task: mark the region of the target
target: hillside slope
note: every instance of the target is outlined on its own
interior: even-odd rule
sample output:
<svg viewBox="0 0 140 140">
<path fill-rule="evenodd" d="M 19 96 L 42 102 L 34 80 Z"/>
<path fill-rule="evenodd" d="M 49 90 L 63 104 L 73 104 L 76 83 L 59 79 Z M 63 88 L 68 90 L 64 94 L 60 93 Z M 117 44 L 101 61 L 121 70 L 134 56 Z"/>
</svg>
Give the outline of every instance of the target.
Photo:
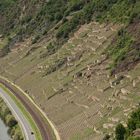
<svg viewBox="0 0 140 140">
<path fill-rule="evenodd" d="M 0 75 L 6 77 L 21 87 L 24 91 L 30 95 L 33 99 L 54 123 L 60 133 L 62 140 L 102 140 L 105 134 L 109 134 L 113 137 L 113 131 L 118 123 L 121 122 L 126 126 L 126 119 L 133 109 L 138 106 L 140 97 L 139 91 L 140 75 L 140 66 L 139 62 L 140 58 L 139 46 L 140 32 L 140 2 L 137 0 L 74 0 L 67 1 L 63 0 L 53 0 L 48 2 L 36 0 L 31 1 L 27 0 L 25 2 L 18 0 L 8 0 L 0 2 L 0 18 L 2 19 L 0 22 L 0 50 Z M 16 10 L 11 12 L 14 7 Z"/>
</svg>

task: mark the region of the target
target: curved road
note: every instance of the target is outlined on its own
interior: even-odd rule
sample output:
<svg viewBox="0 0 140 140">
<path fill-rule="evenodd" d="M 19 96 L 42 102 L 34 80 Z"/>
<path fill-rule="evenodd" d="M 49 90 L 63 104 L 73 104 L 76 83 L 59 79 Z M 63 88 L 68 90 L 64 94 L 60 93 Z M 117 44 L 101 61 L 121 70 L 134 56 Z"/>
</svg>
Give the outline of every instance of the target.
<svg viewBox="0 0 140 140">
<path fill-rule="evenodd" d="M 60 137 L 56 135 L 55 131 L 54 130 L 54 126 L 53 128 L 49 121 L 47 120 L 46 119 L 37 107 L 30 101 L 28 97 L 27 97 L 17 88 L 8 82 L 4 79 L 0 78 L 0 83 L 2 84 L 11 91 L 11 92 L 24 106 L 28 112 L 29 112 L 37 126 L 39 130 L 42 137 L 42 140 L 53 140 L 55 139 L 60 140 Z M 28 128 L 27 131 L 29 131 L 28 133 L 32 132 L 30 131 L 32 130 Z M 29 138 L 30 140 L 34 140 L 33 138 Z M 29 133 L 28 135 L 30 135 Z M 27 136 L 27 133 L 26 134 Z"/>
<path fill-rule="evenodd" d="M 33 132 L 32 127 L 31 127 L 29 122 L 28 121 L 25 117 L 21 110 L 19 108 L 13 100 L 8 94 L 9 93 L 6 93 L 1 87 L 0 89 L 0 95 L 3 99 L 13 114 L 19 123 L 20 127 L 21 126 L 23 133 L 24 136 L 26 140 L 35 140 L 35 136 L 31 133 Z"/>
</svg>

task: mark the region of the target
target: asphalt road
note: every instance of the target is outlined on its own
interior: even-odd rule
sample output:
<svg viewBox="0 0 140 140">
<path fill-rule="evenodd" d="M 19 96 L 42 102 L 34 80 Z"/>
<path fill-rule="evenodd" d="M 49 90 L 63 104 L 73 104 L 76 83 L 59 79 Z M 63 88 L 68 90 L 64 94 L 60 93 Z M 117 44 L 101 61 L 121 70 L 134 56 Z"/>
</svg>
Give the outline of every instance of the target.
<svg viewBox="0 0 140 140">
<path fill-rule="evenodd" d="M 35 104 L 31 102 L 33 101 L 30 101 L 28 97 L 23 94 L 22 91 L 21 91 L 17 88 L 8 82 L 4 79 L 0 78 L 0 83 L 2 84 L 11 91 L 11 95 L 12 93 L 24 106 L 28 112 L 29 112 L 37 126 L 39 130 L 42 137 L 42 140 L 53 140 L 55 139 L 60 140 L 60 137 L 59 136 L 55 137 L 57 135 L 54 135 L 54 128 L 51 126 L 50 125 L 46 119 L 40 111 L 35 105 Z M 30 140 L 35 140 L 31 138 L 30 138 Z"/>
<path fill-rule="evenodd" d="M 26 140 L 35 140 L 35 138 L 34 134 L 32 134 L 33 131 L 31 126 L 30 124 L 22 112 L 13 100 L 8 93 L 6 93 L 1 87 L 0 89 L 0 95 L 3 99 L 11 111 L 12 113 L 15 117 L 19 123 L 19 124 L 21 127 Z"/>
</svg>

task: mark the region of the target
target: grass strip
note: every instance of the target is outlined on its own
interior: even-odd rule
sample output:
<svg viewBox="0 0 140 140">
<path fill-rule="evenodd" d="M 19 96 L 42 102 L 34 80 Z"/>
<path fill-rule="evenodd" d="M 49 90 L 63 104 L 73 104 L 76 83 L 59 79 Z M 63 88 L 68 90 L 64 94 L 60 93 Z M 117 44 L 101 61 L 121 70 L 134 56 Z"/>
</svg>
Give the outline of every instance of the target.
<svg viewBox="0 0 140 140">
<path fill-rule="evenodd" d="M 28 113 L 22 103 L 20 103 L 20 101 L 12 94 L 14 93 L 10 93 L 12 92 L 3 85 L 1 83 L 0 86 L 4 91 L 8 93 L 8 94 L 14 101 L 19 108 L 22 112 L 30 124 L 34 132 L 34 133 L 36 140 L 42 140 L 42 138 L 38 128 L 34 121 L 32 117 L 29 113 L 29 111 Z"/>
</svg>

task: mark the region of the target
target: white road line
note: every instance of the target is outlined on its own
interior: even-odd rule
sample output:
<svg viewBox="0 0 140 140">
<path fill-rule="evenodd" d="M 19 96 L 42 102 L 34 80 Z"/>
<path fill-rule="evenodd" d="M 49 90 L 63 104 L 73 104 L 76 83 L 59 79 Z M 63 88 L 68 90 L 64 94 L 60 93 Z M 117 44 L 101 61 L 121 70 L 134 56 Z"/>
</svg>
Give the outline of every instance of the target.
<svg viewBox="0 0 140 140">
<path fill-rule="evenodd" d="M 48 117 L 45 112 L 41 109 L 40 108 L 33 100 L 26 92 L 17 85 L 6 78 L 0 75 L 0 78 L 6 81 L 10 84 L 14 86 L 15 87 L 25 95 L 31 102 L 32 104 L 33 102 L 33 104 L 40 112 L 48 122 L 50 125 L 55 135 L 57 140 L 61 140 L 59 133 L 56 126 L 55 125 Z"/>
<path fill-rule="evenodd" d="M 21 125 L 24 132 L 24 133 L 26 140 L 30 140 L 26 129 L 24 124 L 20 118 L 17 113 L 11 105 L 8 100 L 2 93 L 0 90 L 0 92 L 1 96 L 6 103 L 9 108 L 13 113 L 13 114 L 17 120 L 18 120 Z"/>
</svg>

